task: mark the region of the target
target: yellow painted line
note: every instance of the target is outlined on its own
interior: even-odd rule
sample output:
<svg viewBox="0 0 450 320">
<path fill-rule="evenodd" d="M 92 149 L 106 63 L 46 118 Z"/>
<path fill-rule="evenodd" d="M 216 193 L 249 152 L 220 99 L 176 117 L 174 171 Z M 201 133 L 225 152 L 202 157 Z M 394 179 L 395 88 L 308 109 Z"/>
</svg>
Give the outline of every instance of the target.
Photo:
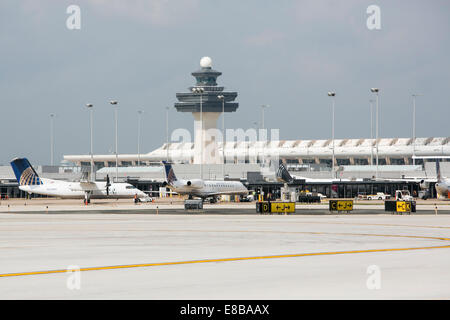
<svg viewBox="0 0 450 320">
<path fill-rule="evenodd" d="M 450 248 L 450 245 L 445 245 L 441 246 L 431 246 L 423 247 L 401 248 L 379 249 L 354 250 L 346 251 L 308 253 L 292 254 L 276 255 L 249 257 L 223 258 L 167 262 L 140 264 L 120 265 L 114 266 L 92 267 L 80 268 L 79 271 L 93 271 L 119 269 L 144 267 L 167 266 L 175 265 L 192 264 L 218 262 L 225 262 L 251 260 L 286 258 L 314 256 L 363 253 L 388 252 L 433 249 Z M 148 230 L 146 231 L 197 232 L 228 232 L 249 233 L 253 232 L 276 233 L 303 234 L 332 235 L 359 236 L 391 237 L 424 239 L 429 240 L 450 241 L 450 238 L 438 237 L 400 235 L 378 234 L 350 233 L 338 233 L 316 232 L 274 231 L 268 230 L 187 230 Z M 67 269 L 62 269 L 58 270 L 48 270 L 27 272 L 0 274 L 0 277 L 11 277 L 33 275 L 64 273 L 77 270 Z"/>
<path fill-rule="evenodd" d="M 450 248 L 449 244 L 444 246 L 419 247 L 407 248 L 375 249 L 344 251 L 328 252 L 306 253 L 295 254 L 273 255 L 265 256 L 247 257 L 225 258 L 211 259 L 195 260 L 171 262 L 122 265 L 112 266 L 94 267 L 80 268 L 79 271 L 92 271 L 107 270 L 131 268 L 166 266 L 192 264 L 220 262 L 245 261 L 253 260 L 272 259 L 287 258 L 330 255 L 347 254 L 365 253 L 388 252 L 418 250 L 435 249 Z M 50 270 L 30 272 L 0 274 L 0 277 L 12 277 L 34 275 L 64 273 L 77 270 L 69 269 L 67 270 Z"/>
</svg>

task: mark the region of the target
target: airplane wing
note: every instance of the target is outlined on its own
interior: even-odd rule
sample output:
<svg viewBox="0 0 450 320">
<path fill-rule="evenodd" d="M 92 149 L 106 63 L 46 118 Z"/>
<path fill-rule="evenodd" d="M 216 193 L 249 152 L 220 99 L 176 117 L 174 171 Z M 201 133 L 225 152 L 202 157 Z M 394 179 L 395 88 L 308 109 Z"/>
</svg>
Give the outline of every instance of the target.
<svg viewBox="0 0 450 320">
<path fill-rule="evenodd" d="M 80 186 L 83 191 L 89 191 L 98 190 L 98 186 L 93 182 L 80 182 Z"/>
<path fill-rule="evenodd" d="M 224 191 L 220 192 L 215 192 L 207 193 L 207 196 L 212 196 L 229 195 L 236 195 L 241 193 L 242 192 L 234 191 Z M 196 195 L 199 196 L 201 195 Z"/>
<path fill-rule="evenodd" d="M 142 191 L 148 194 L 158 194 L 162 193 L 171 194 L 178 194 L 177 192 L 171 191 L 170 192 L 166 191 Z"/>
</svg>

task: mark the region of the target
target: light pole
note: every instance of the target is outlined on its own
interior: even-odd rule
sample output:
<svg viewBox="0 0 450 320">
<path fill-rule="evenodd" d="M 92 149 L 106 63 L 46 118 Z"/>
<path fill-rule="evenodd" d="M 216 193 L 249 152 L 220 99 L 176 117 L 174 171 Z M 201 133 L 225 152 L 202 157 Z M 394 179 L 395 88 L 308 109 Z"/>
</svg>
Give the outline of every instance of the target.
<svg viewBox="0 0 450 320">
<path fill-rule="evenodd" d="M 51 164 L 53 167 L 54 163 L 54 120 L 55 114 L 51 113 L 50 116 L 50 152 Z"/>
<path fill-rule="evenodd" d="M 413 130 L 412 134 L 413 144 L 413 155 L 412 157 L 413 161 L 413 165 L 415 165 L 415 155 L 416 137 L 416 98 L 417 96 L 421 96 L 423 94 L 412 94 L 413 100 Z"/>
<path fill-rule="evenodd" d="M 138 110 L 138 139 L 137 143 L 138 159 L 137 165 L 140 166 L 141 161 L 140 160 L 140 142 L 141 126 L 141 122 L 142 114 L 145 112 L 142 110 Z"/>
<path fill-rule="evenodd" d="M 111 100 L 110 103 L 114 108 L 115 127 L 115 147 L 116 165 L 116 182 L 118 182 L 118 106 L 117 108 L 118 102 L 114 100 Z"/>
<path fill-rule="evenodd" d="M 93 155 L 93 104 L 86 104 L 86 106 L 90 111 L 90 155 L 91 159 L 90 164 L 91 164 L 90 173 L 90 180 L 93 181 L 94 164 Z"/>
<path fill-rule="evenodd" d="M 203 145 L 204 141 L 203 128 L 203 124 L 202 105 L 202 97 L 204 90 L 204 88 L 200 87 L 196 87 L 191 90 L 195 93 L 200 94 L 200 113 L 201 133 L 201 141 L 200 145 L 201 149 L 200 154 L 200 179 L 203 179 L 203 162 L 204 158 L 203 153 Z"/>
<path fill-rule="evenodd" d="M 332 166 L 331 175 L 334 180 L 335 177 L 335 97 L 336 93 L 334 92 L 328 92 L 328 96 L 332 98 Z"/>
<path fill-rule="evenodd" d="M 371 92 L 376 94 L 376 139 L 376 179 L 378 179 L 378 175 L 379 157 L 378 153 L 379 151 L 379 89 L 377 88 L 370 88 Z"/>
<path fill-rule="evenodd" d="M 222 101 L 222 157 L 223 161 L 222 166 L 222 173 L 223 179 L 225 176 L 225 157 L 224 153 L 225 147 L 225 140 L 226 142 L 225 135 L 225 115 L 224 111 L 225 101 L 225 97 L 222 95 L 218 95 L 218 99 Z"/>
<path fill-rule="evenodd" d="M 370 143 L 371 141 L 370 146 L 371 153 L 370 164 L 372 167 L 373 163 L 373 102 L 375 102 L 375 100 L 371 99 L 369 100 L 370 104 Z"/>
<path fill-rule="evenodd" d="M 262 110 L 262 121 L 261 123 L 263 131 L 265 129 L 264 114 L 264 110 L 269 107 L 271 106 L 269 105 L 263 105 L 261 106 Z"/>
<path fill-rule="evenodd" d="M 166 161 L 169 162 L 169 107 L 164 108 L 166 109 L 166 147 L 167 145 L 166 152 Z"/>
<path fill-rule="evenodd" d="M 262 111 L 262 118 L 261 127 L 263 132 L 264 132 L 265 127 L 264 116 L 264 110 L 269 107 L 271 106 L 269 105 L 261 105 Z M 263 156 L 262 158 L 263 164 L 263 168 L 265 165 L 265 146 L 267 138 L 267 134 L 266 133 L 262 133 L 264 134 L 263 152 Z"/>
</svg>

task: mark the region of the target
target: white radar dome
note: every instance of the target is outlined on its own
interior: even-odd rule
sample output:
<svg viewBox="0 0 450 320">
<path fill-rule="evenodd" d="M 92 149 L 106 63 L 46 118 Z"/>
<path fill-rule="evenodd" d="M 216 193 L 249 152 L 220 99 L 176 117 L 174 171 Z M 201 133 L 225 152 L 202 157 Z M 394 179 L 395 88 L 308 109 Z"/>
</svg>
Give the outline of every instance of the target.
<svg viewBox="0 0 450 320">
<path fill-rule="evenodd" d="M 201 58 L 200 62 L 200 66 L 203 68 L 210 68 L 212 66 L 212 62 L 211 58 L 206 56 L 206 57 Z"/>
</svg>

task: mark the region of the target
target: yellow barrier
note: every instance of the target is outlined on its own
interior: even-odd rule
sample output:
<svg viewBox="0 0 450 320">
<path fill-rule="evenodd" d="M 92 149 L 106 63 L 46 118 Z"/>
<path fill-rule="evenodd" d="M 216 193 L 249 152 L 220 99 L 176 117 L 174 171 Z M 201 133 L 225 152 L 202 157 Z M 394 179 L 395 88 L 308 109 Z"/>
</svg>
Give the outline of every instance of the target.
<svg viewBox="0 0 450 320">
<path fill-rule="evenodd" d="M 353 209 L 353 200 L 330 200 L 329 203 L 329 210 L 332 211 L 352 211 Z"/>
<path fill-rule="evenodd" d="M 294 213 L 295 211 L 295 203 L 293 202 L 275 202 L 277 203 L 271 202 L 271 212 L 274 213 Z"/>
<path fill-rule="evenodd" d="M 397 200 L 396 205 L 397 212 L 411 212 L 411 202 L 407 201 L 398 201 Z"/>
<path fill-rule="evenodd" d="M 262 214 L 267 213 L 284 213 L 286 214 L 291 213 L 295 213 L 295 202 L 275 202 L 263 201 L 259 201 L 257 202 L 256 203 L 256 210 L 257 212 Z"/>
</svg>

